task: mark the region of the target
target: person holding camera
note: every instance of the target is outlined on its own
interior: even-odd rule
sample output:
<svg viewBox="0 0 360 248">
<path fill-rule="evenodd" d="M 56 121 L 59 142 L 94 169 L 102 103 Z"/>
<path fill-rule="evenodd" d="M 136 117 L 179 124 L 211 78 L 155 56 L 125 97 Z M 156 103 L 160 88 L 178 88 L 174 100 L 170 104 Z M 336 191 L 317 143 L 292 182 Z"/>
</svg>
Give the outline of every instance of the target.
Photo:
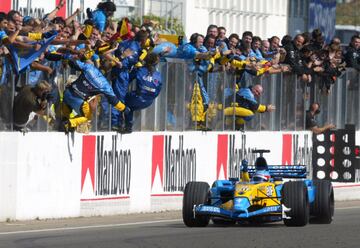
<svg viewBox="0 0 360 248">
<path fill-rule="evenodd" d="M 311 130 L 314 134 L 320 134 L 330 129 L 336 128 L 336 126 L 332 124 L 328 124 L 322 127 L 319 127 L 317 122 L 315 118 L 315 116 L 319 114 L 320 112 L 320 104 L 315 102 L 311 104 L 308 111 L 306 111 L 306 128 L 307 130 Z"/>
<path fill-rule="evenodd" d="M 31 120 L 36 119 L 36 115 L 46 115 L 47 111 L 47 106 L 50 96 L 51 86 L 46 80 L 42 80 L 34 86 L 27 85 L 22 88 L 16 96 L 14 100 L 13 115 L 14 130 L 21 131 L 25 131 L 29 130 L 28 125 Z"/>
</svg>

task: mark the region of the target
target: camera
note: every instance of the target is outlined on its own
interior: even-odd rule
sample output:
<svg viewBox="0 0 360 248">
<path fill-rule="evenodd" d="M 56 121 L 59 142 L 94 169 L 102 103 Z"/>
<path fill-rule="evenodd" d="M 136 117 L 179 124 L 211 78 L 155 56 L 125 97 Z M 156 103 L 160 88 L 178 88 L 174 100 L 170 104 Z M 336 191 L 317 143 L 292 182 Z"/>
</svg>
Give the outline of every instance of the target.
<svg viewBox="0 0 360 248">
<path fill-rule="evenodd" d="M 44 92 L 41 96 L 41 98 L 40 96 L 41 101 L 45 101 L 45 100 L 49 102 L 50 101 L 54 98 L 53 97 L 50 92 Z"/>
</svg>

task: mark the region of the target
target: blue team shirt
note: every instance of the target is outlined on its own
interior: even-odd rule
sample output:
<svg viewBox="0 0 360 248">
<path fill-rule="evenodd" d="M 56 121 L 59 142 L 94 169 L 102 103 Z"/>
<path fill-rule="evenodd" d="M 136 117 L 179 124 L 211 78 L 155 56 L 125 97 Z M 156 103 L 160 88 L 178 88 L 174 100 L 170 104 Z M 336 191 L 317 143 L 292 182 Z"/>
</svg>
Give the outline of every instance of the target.
<svg viewBox="0 0 360 248">
<path fill-rule="evenodd" d="M 157 71 L 156 71 L 151 74 L 150 74 L 148 69 L 146 67 L 142 67 L 135 71 L 136 77 L 135 75 L 136 79 L 137 91 L 144 99 L 151 100 L 155 99 L 159 94 L 161 90 L 162 86 L 161 74 Z"/>
<path fill-rule="evenodd" d="M 82 73 L 77 80 L 72 83 L 70 87 L 80 96 L 85 99 L 91 96 L 100 94 L 104 94 L 107 98 L 110 104 L 115 105 L 120 101 L 116 97 L 110 84 L 103 74 L 102 74 L 100 70 L 96 68 L 93 64 L 84 63 L 78 60 L 74 62 L 77 67 L 82 71 Z"/>
<path fill-rule="evenodd" d="M 106 18 L 107 20 L 105 13 L 101 10 L 95 10 L 92 14 L 92 19 L 96 28 L 99 29 L 100 32 L 103 32 L 105 28 L 106 24 Z"/>
<path fill-rule="evenodd" d="M 5 31 L 1 30 L 0 31 L 0 45 L 2 45 L 2 41 L 6 38 L 8 37 Z"/>
<path fill-rule="evenodd" d="M 125 58 L 121 61 L 123 66 L 122 69 L 130 70 L 132 66 L 133 66 L 138 62 L 139 56 L 142 50 L 141 46 L 140 46 L 139 42 L 132 40 L 126 40 L 120 43 L 118 48 L 115 52 L 115 57 L 116 55 L 119 59 L 121 55 L 126 49 L 129 49 L 133 51 L 133 53 L 132 55 Z"/>
</svg>

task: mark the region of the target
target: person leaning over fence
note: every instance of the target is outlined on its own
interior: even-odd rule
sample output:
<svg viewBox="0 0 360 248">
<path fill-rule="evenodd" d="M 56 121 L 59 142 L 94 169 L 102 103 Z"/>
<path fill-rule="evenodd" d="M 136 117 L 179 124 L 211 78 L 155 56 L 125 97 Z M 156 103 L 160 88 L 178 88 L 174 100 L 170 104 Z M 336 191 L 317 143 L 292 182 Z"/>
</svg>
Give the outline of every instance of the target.
<svg viewBox="0 0 360 248">
<path fill-rule="evenodd" d="M 87 15 L 89 19 L 93 20 L 94 23 L 96 28 L 97 28 L 102 32 L 105 30 L 106 24 L 109 17 L 113 16 L 113 15 L 116 10 L 116 6 L 113 2 L 107 1 L 109 2 L 101 2 L 97 5 L 97 9 L 95 11 L 91 11 L 88 7 L 87 11 Z"/>
<path fill-rule="evenodd" d="M 63 103 L 62 112 L 64 119 L 61 124 L 60 130 L 65 132 L 74 131 L 76 127 L 92 119 L 92 114 L 90 104 L 89 104 L 93 97 L 102 94 L 106 97 L 110 104 L 114 106 L 115 109 L 121 112 L 126 112 L 131 111 L 116 97 L 110 84 L 100 70 L 91 63 L 87 63 L 76 59 L 71 59 L 68 64 L 74 69 L 81 72 L 79 77 L 65 89 Z M 78 115 L 74 117 L 69 117 L 73 109 Z M 84 61 L 84 58 L 81 59 Z"/>
<path fill-rule="evenodd" d="M 319 127 L 315 117 L 320 113 L 320 104 L 315 102 L 311 104 L 308 111 L 306 111 L 306 128 L 307 130 L 311 130 L 314 134 L 319 134 L 323 133 L 328 130 L 331 129 L 335 128 L 336 126 L 332 124 L 328 124 L 322 127 Z"/>
<path fill-rule="evenodd" d="M 123 131 L 126 133 L 131 133 L 133 124 L 133 111 L 138 110 L 144 109 L 148 107 L 153 103 L 155 99 L 160 93 L 162 86 L 161 74 L 156 68 L 156 66 L 159 62 L 160 59 L 159 56 L 151 52 L 144 60 L 145 63 L 143 67 L 135 69 L 132 73 L 130 77 L 136 79 L 136 90 L 127 93 L 125 98 L 125 102 L 126 106 L 130 108 L 130 111 L 125 114 L 125 128 Z"/>
<path fill-rule="evenodd" d="M 128 87 L 130 83 L 129 77 L 129 73 L 133 66 L 139 61 L 139 57 L 141 53 L 143 47 L 148 37 L 148 33 L 145 31 L 139 31 L 135 36 L 134 40 L 127 40 L 120 43 L 117 50 L 115 52 L 115 56 L 120 60 L 120 65 L 113 67 L 111 72 L 112 80 L 112 87 L 116 96 L 120 101 L 124 102 L 126 94 L 128 91 Z M 118 113 L 117 109 L 112 108 L 111 117 L 111 123 L 113 131 L 117 131 L 122 129 L 123 124 L 123 116 Z M 124 56 L 125 51 L 130 51 L 129 56 Z"/>
<path fill-rule="evenodd" d="M 233 95 L 228 96 L 226 103 L 226 107 L 224 110 L 224 114 L 227 118 L 227 122 L 232 120 L 228 117 L 235 117 L 235 126 L 236 130 L 242 130 L 246 121 L 250 121 L 254 116 L 256 112 L 262 113 L 267 112 L 271 112 L 275 110 L 275 106 L 270 104 L 268 105 L 259 104 L 255 98 L 261 96 L 263 92 L 263 88 L 260 84 L 256 84 L 256 85 L 244 88 L 240 88 L 236 93 L 235 96 Z"/>
</svg>

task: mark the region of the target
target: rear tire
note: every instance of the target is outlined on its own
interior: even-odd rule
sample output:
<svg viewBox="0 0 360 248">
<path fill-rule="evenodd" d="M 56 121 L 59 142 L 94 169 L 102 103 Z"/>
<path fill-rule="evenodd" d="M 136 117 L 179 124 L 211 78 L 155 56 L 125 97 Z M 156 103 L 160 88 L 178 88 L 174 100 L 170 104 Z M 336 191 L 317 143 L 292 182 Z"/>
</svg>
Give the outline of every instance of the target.
<svg viewBox="0 0 360 248">
<path fill-rule="evenodd" d="M 292 209 L 285 214 L 291 219 L 284 219 L 285 226 L 305 226 L 309 221 L 309 204 L 307 188 L 303 181 L 291 181 L 287 182 L 283 185 L 282 194 L 282 202 L 286 207 Z"/>
<path fill-rule="evenodd" d="M 313 203 L 311 205 L 311 209 L 310 213 L 313 217 L 311 221 L 315 223 L 324 224 L 329 224 L 332 222 L 334 213 L 334 194 L 333 187 L 330 181 L 324 180 L 318 180 L 313 182 L 314 183 L 315 191 L 315 199 Z"/>
<path fill-rule="evenodd" d="M 210 217 L 205 215 L 194 215 L 194 205 L 207 204 L 209 199 L 209 184 L 205 182 L 188 182 L 185 187 L 183 199 L 183 206 L 182 210 L 183 220 L 184 224 L 189 227 L 206 227 L 209 223 Z"/>
</svg>

